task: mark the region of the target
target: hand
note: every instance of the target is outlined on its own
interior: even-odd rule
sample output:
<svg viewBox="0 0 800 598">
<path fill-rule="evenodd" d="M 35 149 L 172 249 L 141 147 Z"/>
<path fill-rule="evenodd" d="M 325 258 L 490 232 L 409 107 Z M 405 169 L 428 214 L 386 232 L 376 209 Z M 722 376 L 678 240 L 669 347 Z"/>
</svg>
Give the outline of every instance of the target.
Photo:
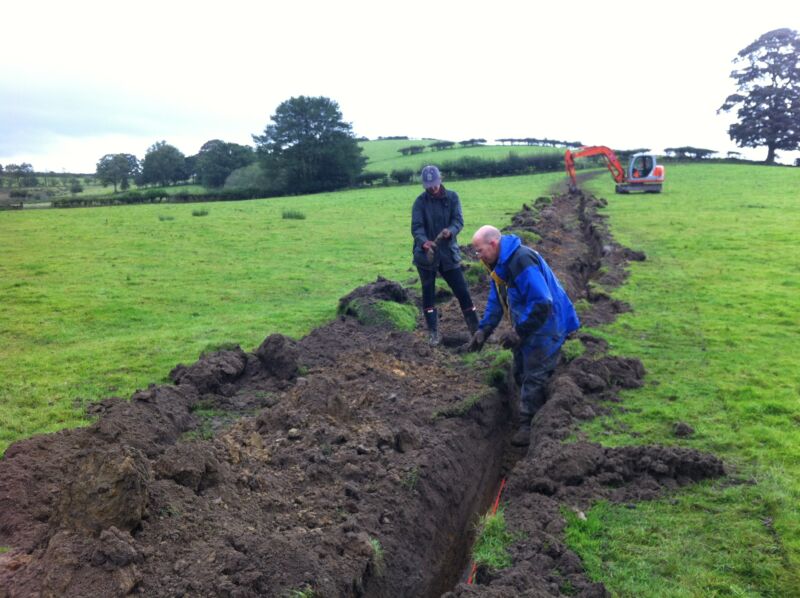
<svg viewBox="0 0 800 598">
<path fill-rule="evenodd" d="M 485 330 L 479 328 L 474 334 L 469 342 L 466 349 L 470 352 L 480 351 L 486 341 L 487 335 Z"/>
<path fill-rule="evenodd" d="M 433 241 L 429 240 L 428 240 L 423 243 L 422 248 L 425 252 L 430 252 L 434 249 L 434 245 Z"/>
<path fill-rule="evenodd" d="M 500 344 L 506 349 L 515 349 L 521 344 L 521 340 L 518 334 L 513 329 L 502 334 L 499 340 Z"/>
<path fill-rule="evenodd" d="M 449 229 L 445 228 L 439 234 L 439 236 L 443 239 L 450 239 L 452 235 L 451 231 Z"/>
</svg>

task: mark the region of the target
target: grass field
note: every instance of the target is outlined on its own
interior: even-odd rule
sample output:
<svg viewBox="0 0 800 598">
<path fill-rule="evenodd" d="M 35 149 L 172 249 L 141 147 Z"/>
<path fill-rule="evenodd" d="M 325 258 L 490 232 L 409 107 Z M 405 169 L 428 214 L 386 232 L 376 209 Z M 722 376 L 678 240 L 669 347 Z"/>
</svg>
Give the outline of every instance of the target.
<svg viewBox="0 0 800 598">
<path fill-rule="evenodd" d="M 614 195 L 610 176 L 596 179 L 588 186 L 609 199 L 608 214 L 616 240 L 647 254 L 647 262 L 631 264 L 632 278 L 614 295 L 632 304 L 634 311 L 601 331 L 616 354 L 640 356 L 648 372 L 646 387 L 625 394 L 624 409 L 585 426 L 591 437 L 608 445 L 655 443 L 686 446 L 715 453 L 726 461 L 731 478 L 703 484 L 660 501 L 639 504 L 635 510 L 601 503 L 589 513 L 587 521 L 573 520 L 569 534 L 595 579 L 604 581 L 618 596 L 800 596 L 800 319 L 798 313 L 800 290 L 800 169 L 718 165 L 671 166 L 663 195 Z M 696 429 L 691 439 L 677 439 L 671 427 L 680 420 Z"/>
<path fill-rule="evenodd" d="M 290 198 L 184 205 L 170 204 L 63 210 L 0 212 L 0 410 L 0 452 L 16 438 L 82 424 L 81 405 L 111 395 L 126 397 L 151 382 L 161 382 L 177 362 L 193 362 L 204 349 L 235 341 L 250 351 L 273 331 L 299 337 L 334 316 L 338 298 L 380 274 L 403 281 L 416 277 L 411 267 L 410 209 L 420 187 L 406 186 Z M 461 242 L 466 242 L 480 223 L 505 223 L 524 201 L 532 201 L 563 174 L 458 182 L 466 221 L 471 225 Z M 306 219 L 282 219 L 285 210 L 301 211 Z M 209 213 L 203 217 L 191 215 L 201 208 Z"/>
<path fill-rule="evenodd" d="M 641 357 L 648 372 L 645 388 L 625 393 L 624 409 L 586 425 L 584 433 L 605 444 L 663 443 L 711 451 L 725 460 L 731 477 L 702 484 L 633 509 L 602 503 L 568 525 L 569 542 L 579 551 L 590 574 L 618 596 L 795 596 L 800 583 L 800 322 L 797 313 L 800 284 L 800 169 L 711 164 L 669 166 L 664 194 L 614 196 L 612 179 L 605 172 L 588 185 L 609 200 L 610 228 L 621 243 L 647 253 L 647 261 L 631 265 L 632 277 L 613 295 L 630 303 L 635 310 L 595 333 L 609 340 L 614 353 Z M 193 361 L 203 349 L 231 341 L 251 350 L 269 333 L 278 331 L 298 336 L 334 316 L 337 298 L 379 274 L 404 281 L 415 276 L 410 267 L 409 211 L 419 188 L 408 186 L 249 202 L 125 207 L 0 213 L 0 450 L 19 437 L 82 423 L 79 404 L 113 394 L 127 396 L 136 388 L 162 380 L 175 363 Z M 484 222 L 503 224 L 523 201 L 531 201 L 564 175 L 559 174 L 460 182 L 452 185 L 462 196 L 468 233 Z M 692 425 L 696 434 L 684 440 L 674 437 L 671 426 L 679 420 Z M 287 208 L 305 213 L 305 221 L 280 217 Z M 203 217 L 190 215 L 201 206 L 209 212 Z"/>
<path fill-rule="evenodd" d="M 440 151 L 426 150 L 420 154 L 404 156 L 397 151 L 401 148 L 416 145 L 423 145 L 427 146 L 435 142 L 431 140 L 381 140 L 358 143 L 364 149 L 364 155 L 369 160 L 364 170 L 389 173 L 396 169 L 410 168 L 416 172 L 420 171 L 426 164 L 433 164 L 440 165 L 444 162 L 457 160 L 464 157 L 477 157 L 485 159 L 499 160 L 508 157 L 509 153 L 514 153 L 520 156 L 545 153 L 563 154 L 564 149 L 533 146 L 507 146 L 495 145 L 468 147 L 458 147 Z"/>
</svg>

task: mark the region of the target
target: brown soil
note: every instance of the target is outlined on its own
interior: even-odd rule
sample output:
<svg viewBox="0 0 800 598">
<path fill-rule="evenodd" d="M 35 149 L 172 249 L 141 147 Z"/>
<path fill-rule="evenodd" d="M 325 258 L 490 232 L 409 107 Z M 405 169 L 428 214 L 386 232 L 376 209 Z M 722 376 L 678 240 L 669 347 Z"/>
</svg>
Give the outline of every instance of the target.
<svg viewBox="0 0 800 598">
<path fill-rule="evenodd" d="M 596 416 L 620 389 L 640 386 L 645 373 L 639 360 L 606 356 L 603 342 L 581 333 L 586 355 L 560 366 L 551 384 L 549 403 L 535 416 L 531 448 L 524 454 L 509 447 L 512 400 L 485 382 L 485 368 L 465 366 L 459 354 L 468 336 L 456 301 L 441 303 L 444 347 L 429 349 L 421 329 L 411 334 L 363 324 L 347 313 L 298 341 L 272 334 L 255 352 L 220 351 L 172 371 L 173 385 L 152 386 L 125 400 L 111 398 L 91 406 L 97 422 L 86 428 L 31 438 L 11 445 L 0 464 L 0 547 L 0 596 L 289 596 L 306 588 L 318 596 L 559 596 L 567 581 L 572 595 L 603 596 L 606 589 L 587 580 L 578 557 L 564 546 L 562 507 L 585 509 L 600 498 L 628 503 L 652 498 L 664 491 L 725 472 L 719 459 L 690 450 L 652 446 L 611 449 L 584 441 L 562 444 L 578 422 Z M 557 195 L 542 209 L 523 207 L 510 228 L 536 231 L 543 239 L 538 246 L 575 299 L 586 299 L 593 308 L 582 316 L 584 323 L 605 323 L 627 307 L 595 289 L 592 280 L 608 287 L 622 282 L 626 260 L 645 258 L 613 243 L 596 209 L 602 202 L 590 196 Z M 513 568 L 499 572 L 480 571 L 476 586 L 463 583 L 476 515 L 486 511 L 504 474 L 508 476 L 506 518 L 511 529 L 525 533 L 512 547 Z M 414 301 L 398 284 L 380 279 L 343 299 Z M 473 288 L 478 305 L 485 304 L 486 279 Z"/>
</svg>

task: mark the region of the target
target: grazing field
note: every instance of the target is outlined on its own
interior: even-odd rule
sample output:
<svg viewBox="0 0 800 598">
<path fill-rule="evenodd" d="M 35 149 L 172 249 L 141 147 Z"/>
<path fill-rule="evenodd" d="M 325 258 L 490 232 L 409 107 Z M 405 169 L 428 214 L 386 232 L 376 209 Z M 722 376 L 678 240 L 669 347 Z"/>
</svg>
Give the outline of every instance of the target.
<svg viewBox="0 0 800 598">
<path fill-rule="evenodd" d="M 404 156 L 399 153 L 398 149 L 415 145 L 423 145 L 427 146 L 435 142 L 431 140 L 379 140 L 380 141 L 359 142 L 368 160 L 365 170 L 390 173 L 391 170 L 409 168 L 418 173 L 426 164 L 433 164 L 440 165 L 444 162 L 457 160 L 466 157 L 475 157 L 484 159 L 500 160 L 508 157 L 509 153 L 513 153 L 519 156 L 548 153 L 563 155 L 563 148 L 558 148 L 534 146 L 511 146 L 494 145 L 467 147 L 457 147 L 450 149 L 436 151 L 428 149 L 419 154 Z"/>
<path fill-rule="evenodd" d="M 410 209 L 420 187 L 406 186 L 308 196 L 229 203 L 155 205 L 44 211 L 0 212 L 0 380 L 0 451 L 17 438 L 81 424 L 84 403 L 112 395 L 125 397 L 150 383 L 163 381 L 174 364 L 194 361 L 202 351 L 235 342 L 250 351 L 273 331 L 300 337 L 334 316 L 337 299 L 379 275 L 405 281 L 416 276 L 411 267 Z M 460 193 L 467 225 L 462 244 L 481 223 L 507 223 L 510 213 L 541 195 L 563 175 L 557 174 L 459 182 L 452 187 Z M 303 213 L 306 219 L 282 217 L 288 211 Z"/>
<path fill-rule="evenodd" d="M 568 534 L 592 576 L 619 596 L 796 596 L 800 585 L 800 380 L 800 241 L 800 168 L 718 165 L 679 165 L 668 167 L 668 180 L 662 195 L 614 195 L 610 177 L 595 178 L 587 187 L 608 198 L 611 230 L 620 243 L 646 253 L 647 261 L 631 265 L 632 277 L 613 295 L 630 303 L 634 310 L 600 332 L 610 343 L 614 354 L 639 356 L 648 372 L 646 387 L 625 393 L 623 407 L 586 425 L 585 432 L 606 445 L 658 443 L 684 446 L 711 452 L 725 460 L 731 477 L 701 485 L 656 502 L 636 504 L 635 509 L 601 503 L 589 512 L 586 522 L 573 517 Z M 688 423 L 695 433 L 682 439 L 673 433 L 676 422 Z"/>
<path fill-rule="evenodd" d="M 641 358 L 647 370 L 644 388 L 624 393 L 622 406 L 588 424 L 578 433 L 608 445 L 668 444 L 711 452 L 725 460 L 728 478 L 702 483 L 656 501 L 622 505 L 599 503 L 581 518 L 566 511 L 568 541 L 581 557 L 589 575 L 618 596 L 792 596 L 800 585 L 800 319 L 797 314 L 800 279 L 800 169 L 736 165 L 670 165 L 664 193 L 657 195 L 614 195 L 612 178 L 604 172 L 585 186 L 608 199 L 607 213 L 616 241 L 647 254 L 647 261 L 632 263 L 630 279 L 612 294 L 634 308 L 610 325 L 590 332 L 607 339 L 614 354 Z M 129 396 L 135 388 L 163 380 L 175 363 L 194 361 L 200 352 L 233 342 L 250 351 L 268 334 L 279 331 L 298 337 L 334 316 L 337 298 L 380 274 L 404 282 L 416 277 L 410 269 L 409 213 L 417 185 L 248 202 L 125 207 L 0 213 L 0 451 L 17 438 L 83 423 L 81 406 L 108 395 Z M 520 205 L 544 194 L 563 174 L 457 182 L 467 224 L 462 244 L 482 222 L 503 225 Z"/>
</svg>

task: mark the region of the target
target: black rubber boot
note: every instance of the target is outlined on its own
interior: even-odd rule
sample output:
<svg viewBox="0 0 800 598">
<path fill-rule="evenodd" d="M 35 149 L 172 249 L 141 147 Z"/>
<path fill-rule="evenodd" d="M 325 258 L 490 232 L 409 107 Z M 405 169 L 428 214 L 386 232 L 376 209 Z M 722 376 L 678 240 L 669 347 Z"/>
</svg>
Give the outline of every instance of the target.
<svg viewBox="0 0 800 598">
<path fill-rule="evenodd" d="M 468 328 L 469 332 L 474 335 L 477 330 L 479 326 L 479 321 L 477 316 L 476 307 L 471 307 L 473 308 L 463 311 L 464 318 Z"/>
<path fill-rule="evenodd" d="M 438 312 L 434 309 L 429 311 L 427 309 L 424 313 L 427 328 L 429 332 L 429 346 L 437 346 L 441 343 L 441 338 L 438 331 Z"/>
<path fill-rule="evenodd" d="M 531 425 L 532 416 L 521 414 L 518 421 L 520 423 L 516 433 L 512 438 L 511 443 L 514 446 L 522 447 L 530 445 Z"/>
</svg>

